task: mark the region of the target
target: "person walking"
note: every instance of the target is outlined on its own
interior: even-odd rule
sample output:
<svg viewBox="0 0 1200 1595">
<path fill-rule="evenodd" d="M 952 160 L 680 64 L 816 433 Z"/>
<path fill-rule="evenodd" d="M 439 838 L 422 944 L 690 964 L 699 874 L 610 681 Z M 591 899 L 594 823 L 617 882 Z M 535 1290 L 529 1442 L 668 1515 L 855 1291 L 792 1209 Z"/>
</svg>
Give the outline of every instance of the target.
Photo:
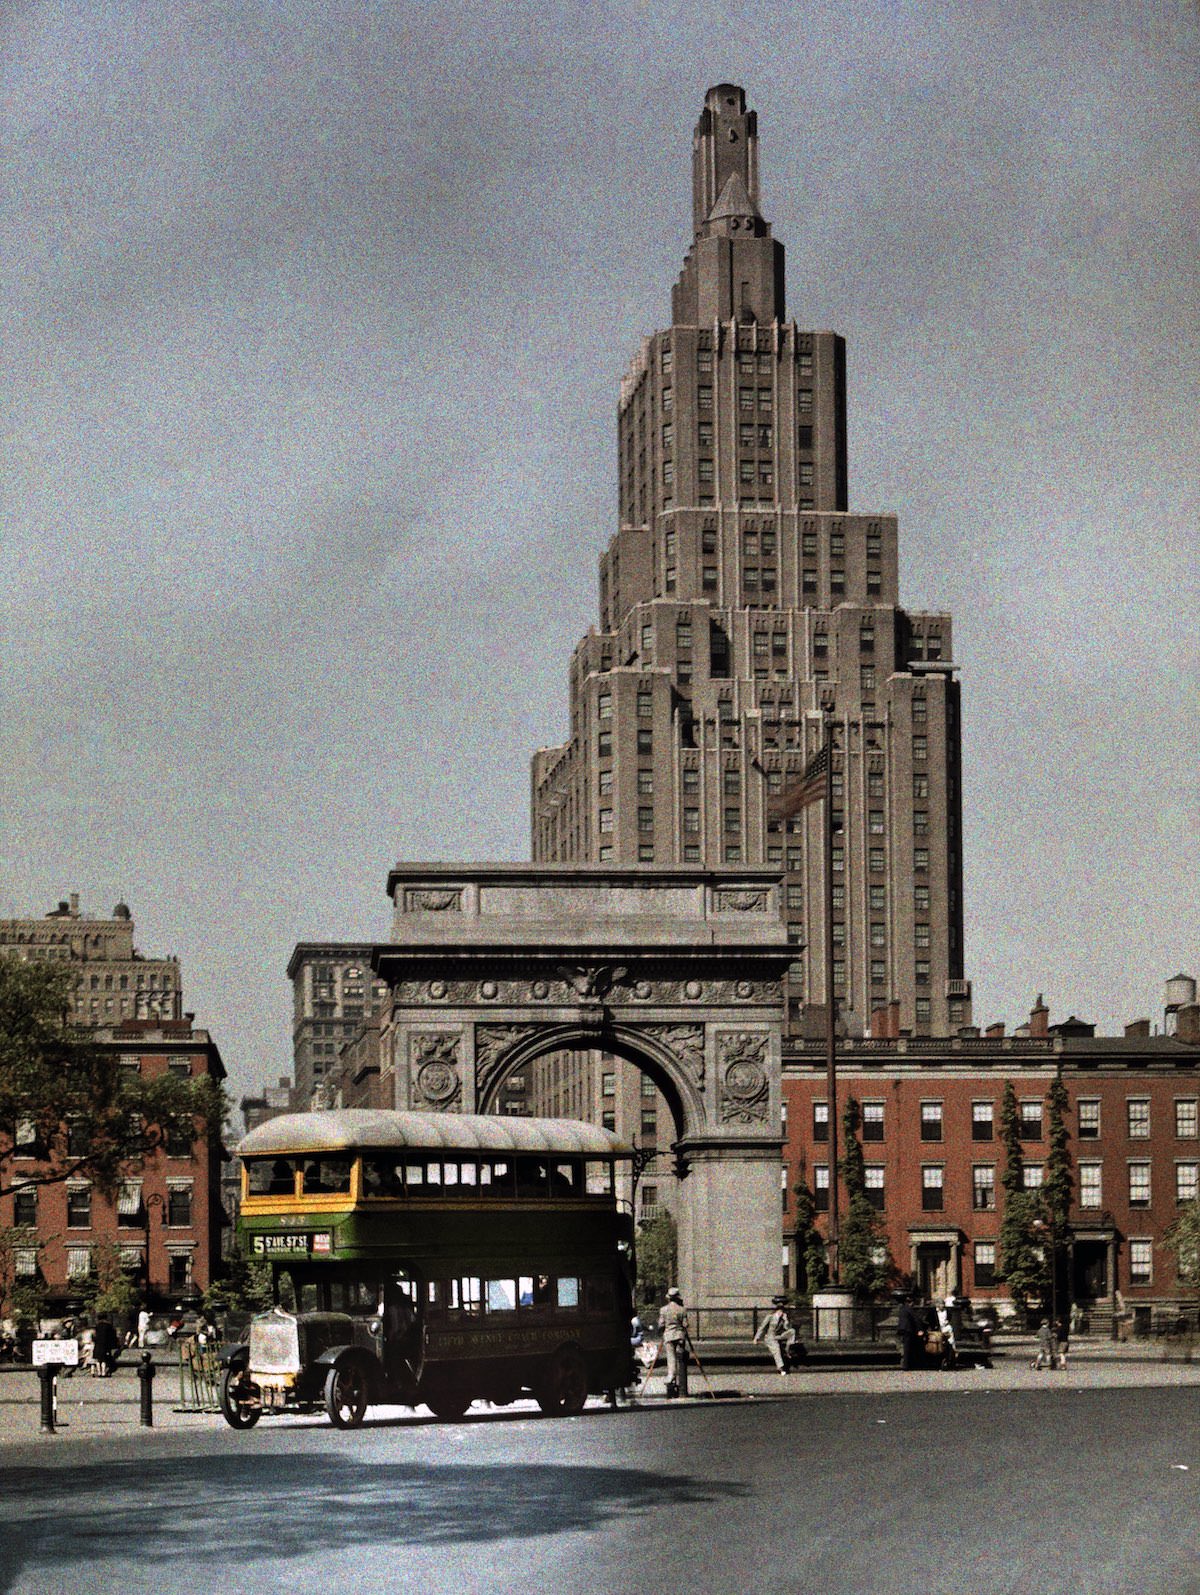
<svg viewBox="0 0 1200 1595">
<path fill-rule="evenodd" d="M 922 1324 L 910 1293 L 904 1297 L 898 1312 L 897 1332 L 901 1351 L 901 1370 L 912 1371 L 920 1366 L 924 1335 Z"/>
<path fill-rule="evenodd" d="M 681 1291 L 673 1285 L 666 1293 L 666 1299 L 659 1315 L 658 1326 L 662 1333 L 667 1369 L 666 1395 L 670 1398 L 687 1395 L 687 1370 L 690 1335 L 688 1320 Z"/>
<path fill-rule="evenodd" d="M 780 1295 L 772 1297 L 772 1312 L 762 1321 L 753 1338 L 755 1342 L 763 1342 L 769 1351 L 780 1375 L 786 1377 L 790 1371 L 789 1364 L 791 1352 L 797 1337 L 787 1311 L 787 1297 Z"/>
<path fill-rule="evenodd" d="M 138 1348 L 144 1349 L 146 1345 L 146 1337 L 150 1327 L 151 1316 L 147 1307 L 143 1305 L 138 1312 L 137 1319 L 136 1339 Z"/>
<path fill-rule="evenodd" d="M 1057 1339 L 1054 1326 L 1048 1316 L 1040 1324 L 1038 1330 L 1038 1349 L 1036 1357 L 1032 1365 L 1035 1370 L 1040 1370 L 1045 1367 L 1052 1371 L 1056 1365 L 1058 1352 Z"/>
</svg>

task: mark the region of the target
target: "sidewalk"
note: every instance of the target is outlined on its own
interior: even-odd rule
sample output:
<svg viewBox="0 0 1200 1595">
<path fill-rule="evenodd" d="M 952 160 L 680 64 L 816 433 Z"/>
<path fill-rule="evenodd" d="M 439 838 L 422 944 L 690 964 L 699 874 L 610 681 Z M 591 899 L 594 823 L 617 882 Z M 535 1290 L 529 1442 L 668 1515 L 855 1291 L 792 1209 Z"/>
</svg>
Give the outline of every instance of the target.
<svg viewBox="0 0 1200 1595">
<path fill-rule="evenodd" d="M 1003 1340 L 990 1369 L 900 1371 L 896 1351 L 888 1347 L 810 1348 L 810 1363 L 785 1378 L 777 1374 L 763 1349 L 750 1343 L 699 1343 L 704 1374 L 692 1367 L 689 1397 L 669 1402 L 665 1395 L 665 1370 L 660 1366 L 638 1396 L 638 1406 L 656 1410 L 716 1400 L 786 1399 L 801 1402 L 807 1395 L 944 1393 L 954 1395 L 1091 1389 L 1200 1387 L 1200 1358 L 1186 1361 L 1183 1347 L 1173 1343 L 1075 1341 L 1066 1370 L 1035 1371 L 1030 1365 L 1037 1348 L 1033 1338 Z M 25 1365 L 0 1369 L 0 1446 L 37 1440 L 49 1446 L 68 1446 L 74 1440 L 147 1434 L 139 1425 L 139 1384 L 134 1363 L 122 1364 L 112 1378 L 100 1381 L 82 1373 L 58 1381 L 58 1434 L 40 1435 L 40 1387 L 36 1373 Z M 220 1414 L 179 1411 L 179 1371 L 171 1364 L 159 1363 L 154 1384 L 154 1431 L 163 1433 L 226 1430 Z M 320 1417 L 265 1420 L 262 1431 L 294 1422 L 321 1423 Z M 407 1419 L 409 1408 L 377 1408 L 369 1416 Z M 520 1403 L 513 1411 L 535 1410 L 530 1403 Z M 416 1417 L 430 1421 L 422 1408 Z M 476 1405 L 477 1416 L 490 1410 Z"/>
</svg>

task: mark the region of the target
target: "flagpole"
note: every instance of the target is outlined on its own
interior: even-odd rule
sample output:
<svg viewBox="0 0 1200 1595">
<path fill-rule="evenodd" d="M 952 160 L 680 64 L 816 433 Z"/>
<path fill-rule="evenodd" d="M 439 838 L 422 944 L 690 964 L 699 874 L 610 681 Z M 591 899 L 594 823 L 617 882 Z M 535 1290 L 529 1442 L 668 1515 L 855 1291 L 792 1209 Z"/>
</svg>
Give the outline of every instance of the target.
<svg viewBox="0 0 1200 1595">
<path fill-rule="evenodd" d="M 829 1251 L 831 1284 L 840 1285 L 840 1249 L 837 1086 L 836 1081 L 836 996 L 834 982 L 833 814 L 833 705 L 827 701 L 823 706 L 823 744 L 825 768 L 824 808 L 825 812 L 825 902 L 824 924 L 826 1023 L 826 1083 L 829 1121 L 828 1140 L 830 1159 L 829 1182 Z"/>
</svg>

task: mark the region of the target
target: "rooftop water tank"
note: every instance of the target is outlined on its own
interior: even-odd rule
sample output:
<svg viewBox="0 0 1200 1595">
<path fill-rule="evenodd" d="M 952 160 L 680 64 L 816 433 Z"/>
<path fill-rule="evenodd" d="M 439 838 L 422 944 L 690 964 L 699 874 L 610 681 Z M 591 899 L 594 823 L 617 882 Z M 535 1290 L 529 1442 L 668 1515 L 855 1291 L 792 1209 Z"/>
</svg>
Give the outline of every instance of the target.
<svg viewBox="0 0 1200 1595">
<path fill-rule="evenodd" d="M 1193 1004 L 1196 1002 L 1197 984 L 1195 979 L 1185 974 L 1180 974 L 1165 982 L 1165 1007 L 1167 1012 L 1176 1012 L 1179 1008 Z"/>
</svg>

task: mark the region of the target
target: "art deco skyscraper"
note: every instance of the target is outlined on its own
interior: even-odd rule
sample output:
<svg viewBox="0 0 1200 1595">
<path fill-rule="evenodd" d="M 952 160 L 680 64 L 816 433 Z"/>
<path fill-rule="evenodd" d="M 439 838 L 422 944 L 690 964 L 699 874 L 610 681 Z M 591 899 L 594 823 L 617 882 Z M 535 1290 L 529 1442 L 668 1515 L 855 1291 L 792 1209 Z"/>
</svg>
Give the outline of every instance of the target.
<svg viewBox="0 0 1200 1595">
<path fill-rule="evenodd" d="M 619 526 L 600 562 L 600 623 L 575 650 L 570 672 L 570 739 L 534 755 L 532 774 L 533 855 L 539 861 L 678 864 L 765 863 L 786 871 L 788 923 L 797 951 L 789 993 L 791 1021 L 801 1027 L 824 999 L 822 807 L 776 818 L 772 802 L 821 744 L 823 704 L 832 703 L 836 730 L 834 844 L 834 980 L 848 1031 L 895 1029 L 942 1035 L 970 1022 L 970 990 L 963 978 L 959 689 L 953 675 L 950 616 L 899 608 L 897 518 L 848 511 L 845 345 L 833 332 L 805 332 L 785 316 L 784 253 L 760 211 L 756 117 L 737 86 L 710 89 L 693 140 L 694 238 L 672 295 L 671 327 L 645 339 L 622 384 L 619 408 Z"/>
</svg>

